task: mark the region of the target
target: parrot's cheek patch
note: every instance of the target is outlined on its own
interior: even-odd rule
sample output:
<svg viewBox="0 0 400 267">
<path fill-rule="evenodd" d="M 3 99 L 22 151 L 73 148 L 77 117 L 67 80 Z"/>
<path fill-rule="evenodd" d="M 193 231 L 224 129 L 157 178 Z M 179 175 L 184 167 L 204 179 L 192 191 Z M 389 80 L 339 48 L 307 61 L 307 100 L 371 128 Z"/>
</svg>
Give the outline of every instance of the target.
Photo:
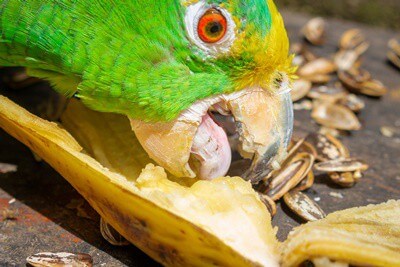
<svg viewBox="0 0 400 267">
<path fill-rule="evenodd" d="M 285 156 L 287 146 L 291 136 L 293 119 L 292 105 L 288 89 L 288 84 L 283 83 L 279 92 L 271 92 L 258 88 L 251 88 L 230 94 L 217 96 L 199 101 L 186 110 L 176 120 L 166 123 L 147 123 L 136 120 L 131 120 L 132 127 L 139 141 L 151 158 L 177 177 L 188 177 L 209 180 L 226 175 L 237 175 L 255 184 L 275 168 L 279 168 L 279 164 Z"/>
</svg>

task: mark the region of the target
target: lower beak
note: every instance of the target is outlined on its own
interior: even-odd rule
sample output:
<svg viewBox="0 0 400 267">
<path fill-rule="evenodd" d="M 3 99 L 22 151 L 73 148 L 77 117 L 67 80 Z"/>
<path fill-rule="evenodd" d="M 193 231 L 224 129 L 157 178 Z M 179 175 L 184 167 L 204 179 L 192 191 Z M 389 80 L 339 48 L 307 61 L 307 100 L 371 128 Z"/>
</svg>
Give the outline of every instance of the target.
<svg viewBox="0 0 400 267">
<path fill-rule="evenodd" d="M 249 180 L 253 183 L 257 183 L 279 165 L 285 156 L 287 147 L 292 134 L 293 118 L 292 102 L 290 97 L 289 86 L 288 82 L 281 82 L 281 88 L 276 92 L 272 92 L 258 88 L 250 88 L 227 95 L 222 95 L 197 102 L 184 112 L 174 121 L 163 123 L 149 123 L 137 120 L 131 119 L 131 126 L 142 146 L 153 160 L 177 177 L 195 177 L 208 180 L 224 176 L 230 170 L 232 155 L 237 151 L 241 157 L 251 160 L 250 167 L 242 172 L 242 178 Z M 224 124 L 217 120 L 215 113 L 225 116 Z"/>
</svg>

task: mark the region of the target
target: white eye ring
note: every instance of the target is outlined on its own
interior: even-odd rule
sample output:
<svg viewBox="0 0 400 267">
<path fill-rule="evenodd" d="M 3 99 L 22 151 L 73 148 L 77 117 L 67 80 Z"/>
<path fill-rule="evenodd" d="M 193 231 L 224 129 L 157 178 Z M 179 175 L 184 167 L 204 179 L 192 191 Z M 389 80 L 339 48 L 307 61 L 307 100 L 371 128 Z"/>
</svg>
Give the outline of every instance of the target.
<svg viewBox="0 0 400 267">
<path fill-rule="evenodd" d="M 203 0 L 191 5 L 187 7 L 185 16 L 185 20 L 186 28 L 190 41 L 193 43 L 209 55 L 212 56 L 217 56 L 221 54 L 229 52 L 229 50 L 235 39 L 235 24 L 230 13 L 226 10 L 218 6 L 214 6 L 207 3 Z M 200 19 L 210 8 L 215 8 L 222 13 L 225 18 L 227 22 L 227 29 L 225 35 L 218 41 L 214 43 L 207 43 L 201 40 L 199 36 L 197 31 L 198 23 Z"/>
</svg>

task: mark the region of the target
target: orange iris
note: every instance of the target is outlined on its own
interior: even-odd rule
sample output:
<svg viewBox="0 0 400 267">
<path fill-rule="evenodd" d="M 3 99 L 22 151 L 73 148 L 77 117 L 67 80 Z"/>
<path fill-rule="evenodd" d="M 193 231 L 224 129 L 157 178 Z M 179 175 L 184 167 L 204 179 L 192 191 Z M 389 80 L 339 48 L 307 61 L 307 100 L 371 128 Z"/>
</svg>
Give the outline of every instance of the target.
<svg viewBox="0 0 400 267">
<path fill-rule="evenodd" d="M 203 42 L 210 43 L 214 43 L 222 39 L 226 32 L 227 26 L 227 22 L 225 17 L 221 13 L 221 12 L 214 8 L 211 8 L 201 17 L 198 23 L 197 31 L 200 38 Z"/>
</svg>

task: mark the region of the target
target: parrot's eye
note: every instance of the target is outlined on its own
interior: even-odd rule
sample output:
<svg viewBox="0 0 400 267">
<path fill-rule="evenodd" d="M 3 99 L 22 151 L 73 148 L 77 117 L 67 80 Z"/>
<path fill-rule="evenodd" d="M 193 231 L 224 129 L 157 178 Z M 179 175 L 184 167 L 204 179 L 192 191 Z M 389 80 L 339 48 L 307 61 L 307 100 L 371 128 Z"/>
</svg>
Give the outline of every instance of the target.
<svg viewBox="0 0 400 267">
<path fill-rule="evenodd" d="M 222 54 L 229 52 L 231 46 L 235 39 L 235 23 L 229 11 L 217 5 L 210 4 L 205 0 L 201 0 L 187 7 L 185 17 L 185 24 L 189 40 L 208 55 L 213 57 L 217 57 Z"/>
<path fill-rule="evenodd" d="M 210 8 L 199 20 L 197 30 L 199 36 L 202 41 L 208 43 L 213 43 L 217 42 L 223 38 L 226 32 L 227 28 L 227 23 L 226 19 L 221 12 L 214 8 Z"/>
</svg>

